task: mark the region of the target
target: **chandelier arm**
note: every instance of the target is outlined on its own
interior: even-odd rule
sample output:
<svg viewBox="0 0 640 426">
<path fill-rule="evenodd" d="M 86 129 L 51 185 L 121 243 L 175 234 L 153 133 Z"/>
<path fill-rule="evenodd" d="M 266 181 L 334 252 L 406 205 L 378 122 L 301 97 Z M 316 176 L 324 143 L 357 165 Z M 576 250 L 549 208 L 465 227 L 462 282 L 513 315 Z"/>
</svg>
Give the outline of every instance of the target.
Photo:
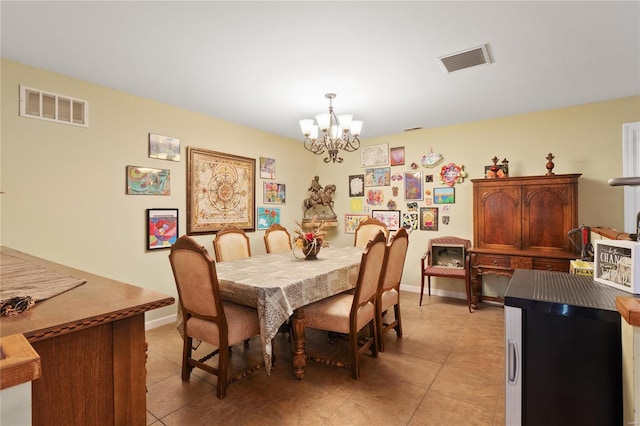
<svg viewBox="0 0 640 426">
<path fill-rule="evenodd" d="M 348 152 L 353 152 L 359 149 L 360 147 L 360 143 L 359 138 L 355 137 L 351 140 L 346 139 L 346 143 L 344 143 L 343 149 Z"/>
</svg>

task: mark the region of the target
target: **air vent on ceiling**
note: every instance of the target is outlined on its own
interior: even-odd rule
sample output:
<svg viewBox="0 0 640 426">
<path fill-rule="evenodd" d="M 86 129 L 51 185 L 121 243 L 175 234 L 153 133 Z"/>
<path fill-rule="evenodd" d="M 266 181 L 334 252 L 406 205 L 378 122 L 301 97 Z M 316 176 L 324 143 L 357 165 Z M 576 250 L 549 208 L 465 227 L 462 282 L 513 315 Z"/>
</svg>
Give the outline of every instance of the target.
<svg viewBox="0 0 640 426">
<path fill-rule="evenodd" d="M 449 73 L 463 69 L 480 65 L 486 65 L 491 63 L 487 43 L 479 46 L 468 49 L 450 54 L 445 55 L 437 58 L 445 72 Z"/>
<path fill-rule="evenodd" d="M 88 102 L 84 100 L 71 98 L 71 97 L 52 93 L 20 85 L 20 116 L 39 119 L 83 127 L 88 127 Z"/>
</svg>

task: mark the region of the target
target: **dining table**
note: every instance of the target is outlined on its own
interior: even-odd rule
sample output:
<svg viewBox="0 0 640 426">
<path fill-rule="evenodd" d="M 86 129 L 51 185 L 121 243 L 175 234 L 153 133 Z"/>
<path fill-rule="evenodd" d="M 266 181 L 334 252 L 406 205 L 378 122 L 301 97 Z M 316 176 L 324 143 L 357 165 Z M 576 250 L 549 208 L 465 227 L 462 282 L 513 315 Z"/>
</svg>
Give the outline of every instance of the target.
<svg viewBox="0 0 640 426">
<path fill-rule="evenodd" d="M 260 335 L 266 371 L 269 375 L 272 365 L 272 340 L 286 321 L 291 319 L 294 375 L 299 379 L 303 378 L 306 361 L 305 357 L 304 306 L 354 288 L 356 284 L 363 250 L 357 247 L 331 247 L 323 248 L 314 260 L 297 257 L 295 251 L 257 255 L 242 259 L 216 263 L 217 274 L 220 288 L 223 299 L 236 303 L 257 308 L 260 328 Z"/>
</svg>

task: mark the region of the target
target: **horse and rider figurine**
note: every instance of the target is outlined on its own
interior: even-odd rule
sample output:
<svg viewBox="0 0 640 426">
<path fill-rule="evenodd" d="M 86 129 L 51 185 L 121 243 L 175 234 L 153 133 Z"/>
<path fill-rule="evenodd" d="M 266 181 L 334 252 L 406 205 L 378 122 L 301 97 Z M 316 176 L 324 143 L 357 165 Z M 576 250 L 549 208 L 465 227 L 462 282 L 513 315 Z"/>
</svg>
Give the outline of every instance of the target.
<svg viewBox="0 0 640 426">
<path fill-rule="evenodd" d="M 334 202 L 333 202 L 332 197 L 336 190 L 336 184 L 330 184 L 323 187 L 319 182 L 319 176 L 315 176 L 312 181 L 308 191 L 310 196 L 304 200 L 304 206 L 305 210 L 304 219 L 316 217 L 322 220 L 336 220 L 337 217 L 333 209 Z"/>
</svg>

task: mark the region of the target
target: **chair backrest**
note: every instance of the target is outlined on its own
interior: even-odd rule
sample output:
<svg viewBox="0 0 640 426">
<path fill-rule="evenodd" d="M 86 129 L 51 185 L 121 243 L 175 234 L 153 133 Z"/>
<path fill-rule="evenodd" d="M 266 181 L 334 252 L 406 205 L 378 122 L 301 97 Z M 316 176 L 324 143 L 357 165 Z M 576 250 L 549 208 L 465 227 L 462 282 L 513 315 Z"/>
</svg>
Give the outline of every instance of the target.
<svg viewBox="0 0 640 426">
<path fill-rule="evenodd" d="M 434 246 L 463 246 L 464 250 L 466 256 L 466 251 L 471 248 L 471 242 L 470 240 L 452 236 L 444 236 L 442 237 L 433 238 L 428 240 L 428 252 L 431 253 L 428 266 L 437 266 L 433 264 L 439 257 L 432 252 Z M 464 257 L 461 261 L 464 262 Z"/>
<path fill-rule="evenodd" d="M 408 234 L 405 228 L 400 228 L 395 234 L 387 245 L 387 251 L 388 251 L 385 269 L 383 278 L 381 281 L 381 286 L 382 292 L 393 289 L 399 290 L 400 282 L 402 277 L 404 265 L 408 248 Z"/>
<path fill-rule="evenodd" d="M 169 257 L 184 317 L 184 324 L 192 316 L 209 321 L 217 322 L 221 333 L 227 326 L 216 272 L 215 263 L 205 248 L 189 237 L 185 235 L 177 240 L 171 247 Z"/>
<path fill-rule="evenodd" d="M 217 263 L 218 262 L 228 261 L 251 257 L 250 242 L 249 238 L 243 230 L 233 227 L 226 227 L 219 231 L 213 241 L 214 250 Z"/>
<path fill-rule="evenodd" d="M 264 237 L 265 245 L 267 253 L 276 253 L 290 251 L 292 250 L 291 238 L 287 229 L 279 224 L 273 224 L 265 231 Z"/>
<path fill-rule="evenodd" d="M 355 314 L 360 307 L 370 302 L 375 304 L 375 300 L 380 281 L 387 252 L 386 247 L 386 239 L 383 231 L 379 231 L 368 243 L 362 255 L 358 277 L 355 289 L 354 299 L 351 310 L 351 319 L 357 318 Z"/>
<path fill-rule="evenodd" d="M 360 222 L 355 231 L 354 246 L 364 248 L 367 246 L 368 241 L 373 239 L 380 230 L 384 233 L 385 243 L 389 235 L 389 231 L 386 225 L 382 222 L 375 218 L 367 218 L 369 219 Z"/>
</svg>

